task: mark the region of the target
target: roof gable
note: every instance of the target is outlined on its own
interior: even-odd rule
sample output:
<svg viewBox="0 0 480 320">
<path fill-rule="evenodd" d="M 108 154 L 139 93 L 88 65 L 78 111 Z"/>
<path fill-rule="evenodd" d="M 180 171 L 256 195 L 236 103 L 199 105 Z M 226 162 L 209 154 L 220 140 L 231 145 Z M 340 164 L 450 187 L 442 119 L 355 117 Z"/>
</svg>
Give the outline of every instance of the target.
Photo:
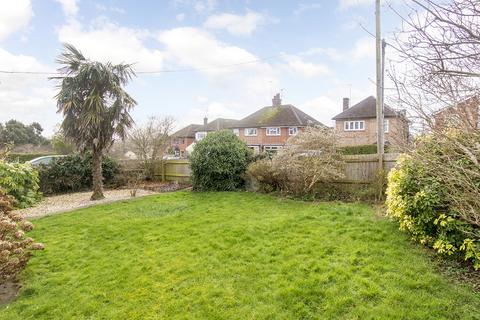
<svg viewBox="0 0 480 320">
<path fill-rule="evenodd" d="M 369 118 L 376 118 L 376 98 L 372 96 L 368 97 L 349 108 L 332 118 L 334 120 L 360 119 Z M 384 105 L 384 117 L 396 117 L 400 115 L 393 109 L 386 105 Z"/>
</svg>

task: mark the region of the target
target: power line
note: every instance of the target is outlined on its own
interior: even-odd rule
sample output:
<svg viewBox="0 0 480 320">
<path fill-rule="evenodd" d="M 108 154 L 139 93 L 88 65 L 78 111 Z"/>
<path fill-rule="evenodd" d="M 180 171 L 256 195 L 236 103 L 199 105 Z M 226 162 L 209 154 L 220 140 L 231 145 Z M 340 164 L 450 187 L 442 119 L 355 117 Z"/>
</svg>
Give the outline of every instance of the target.
<svg viewBox="0 0 480 320">
<path fill-rule="evenodd" d="M 258 63 L 264 61 L 270 60 L 281 55 L 276 55 L 254 60 L 246 61 L 235 63 L 223 65 L 218 65 L 214 66 L 193 68 L 169 69 L 152 70 L 150 71 L 146 70 L 142 71 L 136 71 L 135 74 L 150 74 L 169 73 L 184 72 L 199 71 L 220 69 L 227 68 L 244 65 Z M 44 75 L 48 75 L 52 76 L 59 75 L 64 75 L 64 74 L 57 72 L 30 71 L 20 71 L 4 70 L 0 70 L 0 74 L 21 74 Z"/>
</svg>

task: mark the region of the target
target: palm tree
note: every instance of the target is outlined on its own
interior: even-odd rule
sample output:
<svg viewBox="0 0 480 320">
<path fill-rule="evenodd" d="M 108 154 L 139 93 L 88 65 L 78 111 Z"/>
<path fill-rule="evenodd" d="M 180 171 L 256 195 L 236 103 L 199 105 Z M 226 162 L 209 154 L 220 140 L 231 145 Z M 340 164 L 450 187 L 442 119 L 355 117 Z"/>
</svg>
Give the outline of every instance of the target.
<svg viewBox="0 0 480 320">
<path fill-rule="evenodd" d="M 59 87 L 60 91 L 56 96 L 57 101 L 58 113 L 62 113 L 64 117 L 61 128 L 67 138 L 73 141 L 80 152 L 92 151 L 92 169 L 93 193 L 90 200 L 98 200 L 104 198 L 103 191 L 102 162 L 104 152 L 110 148 L 116 136 L 124 140 L 128 128 L 132 126 L 133 122 L 129 112 L 137 103 L 122 87 L 126 85 L 135 74 L 130 64 L 120 64 L 114 65 L 110 62 L 102 63 L 86 59 L 82 53 L 70 44 L 64 44 L 64 51 L 55 61 L 63 66 L 58 70 L 63 76 L 53 78 L 61 80 Z"/>
</svg>

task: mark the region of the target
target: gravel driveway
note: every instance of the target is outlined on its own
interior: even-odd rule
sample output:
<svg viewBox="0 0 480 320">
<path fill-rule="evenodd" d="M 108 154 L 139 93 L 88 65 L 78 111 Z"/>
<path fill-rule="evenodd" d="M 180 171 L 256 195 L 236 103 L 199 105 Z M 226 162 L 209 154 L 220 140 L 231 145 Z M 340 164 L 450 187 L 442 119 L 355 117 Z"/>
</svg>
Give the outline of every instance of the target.
<svg viewBox="0 0 480 320">
<path fill-rule="evenodd" d="M 123 189 L 119 190 L 104 190 L 105 199 L 96 201 L 91 201 L 90 198 L 92 191 L 86 192 L 72 193 L 68 194 L 46 197 L 39 203 L 36 206 L 24 209 L 16 210 L 16 212 L 22 213 L 28 218 L 34 218 L 71 211 L 77 209 L 99 204 L 128 199 L 132 199 L 129 189 Z M 136 197 L 140 197 L 159 193 L 153 191 L 138 189 Z"/>
</svg>

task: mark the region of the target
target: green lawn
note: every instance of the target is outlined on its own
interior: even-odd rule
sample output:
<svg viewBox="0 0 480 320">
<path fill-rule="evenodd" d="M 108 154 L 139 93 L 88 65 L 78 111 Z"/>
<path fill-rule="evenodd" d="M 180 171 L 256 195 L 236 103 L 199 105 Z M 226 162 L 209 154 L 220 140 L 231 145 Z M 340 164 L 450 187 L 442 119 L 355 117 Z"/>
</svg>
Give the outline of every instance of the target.
<svg viewBox="0 0 480 320">
<path fill-rule="evenodd" d="M 178 192 L 89 208 L 37 220 L 33 236 L 46 244 L 46 249 L 35 254 L 22 276 L 25 285 L 17 300 L 0 310 L 0 319 L 306 319 L 480 319 L 480 297 L 469 288 L 453 283 L 437 273 L 423 250 L 412 244 L 393 222 L 377 217 L 368 205 L 301 202 L 248 193 L 200 193 Z"/>
</svg>

